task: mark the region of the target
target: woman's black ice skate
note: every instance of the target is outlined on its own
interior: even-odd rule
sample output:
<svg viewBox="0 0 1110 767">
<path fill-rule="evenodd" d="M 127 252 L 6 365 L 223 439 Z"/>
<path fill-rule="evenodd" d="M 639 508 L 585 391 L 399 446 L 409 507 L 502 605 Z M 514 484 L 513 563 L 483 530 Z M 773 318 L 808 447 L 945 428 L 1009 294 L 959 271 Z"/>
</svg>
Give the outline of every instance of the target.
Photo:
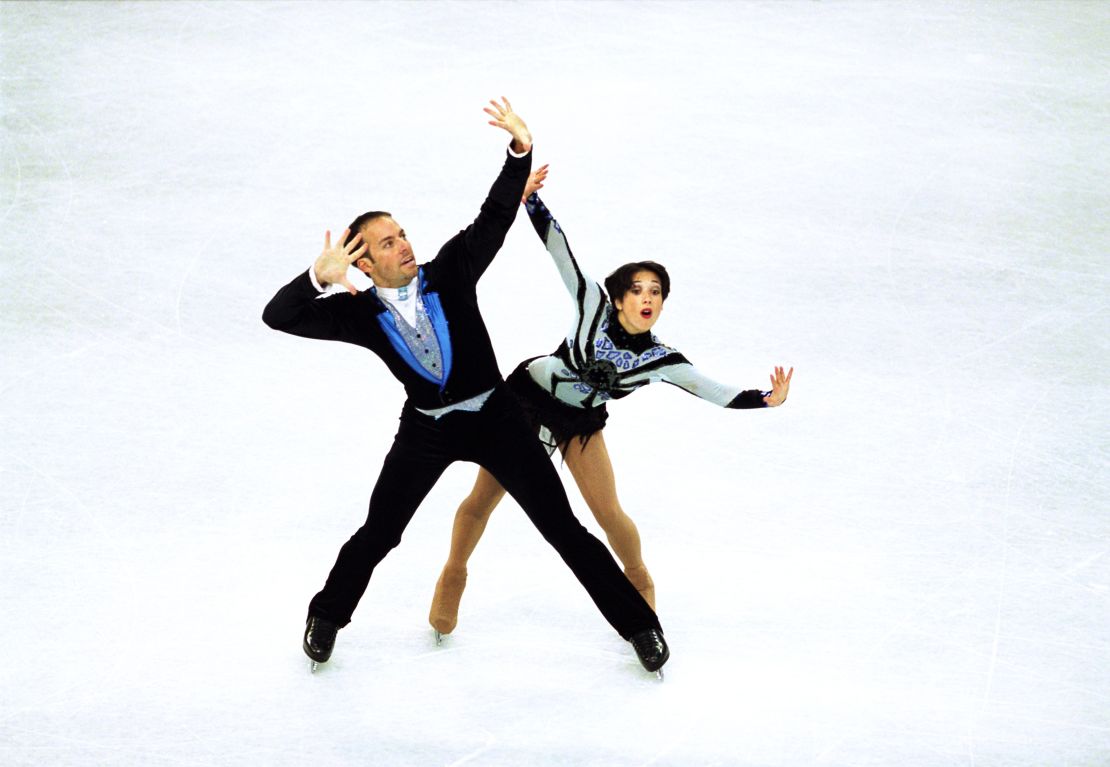
<svg viewBox="0 0 1110 767">
<path fill-rule="evenodd" d="M 303 649 L 312 662 L 311 671 L 315 673 L 318 664 L 327 662 L 332 654 L 338 627 L 329 620 L 315 616 L 310 616 L 307 620 L 303 643 Z"/>
<path fill-rule="evenodd" d="M 659 679 L 663 679 L 662 667 L 669 658 L 669 650 L 661 632 L 653 627 L 634 634 L 630 639 L 642 665 L 647 671 L 656 673 Z"/>
</svg>

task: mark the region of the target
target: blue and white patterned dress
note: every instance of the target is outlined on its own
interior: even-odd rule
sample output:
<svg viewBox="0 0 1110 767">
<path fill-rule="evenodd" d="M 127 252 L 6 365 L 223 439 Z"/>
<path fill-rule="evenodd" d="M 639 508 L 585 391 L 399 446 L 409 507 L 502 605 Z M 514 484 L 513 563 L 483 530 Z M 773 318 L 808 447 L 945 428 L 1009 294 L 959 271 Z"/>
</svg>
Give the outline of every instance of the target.
<svg viewBox="0 0 1110 767">
<path fill-rule="evenodd" d="M 581 409 L 603 407 L 608 401 L 626 396 L 641 387 L 654 382 L 670 383 L 698 397 L 723 407 L 744 409 L 765 407 L 764 391 L 744 390 L 712 380 L 699 371 L 677 350 L 662 343 L 653 333 L 629 334 L 623 328 L 602 286 L 582 272 L 558 223 L 537 195 L 533 194 L 526 200 L 526 209 L 533 225 L 551 256 L 564 283 L 575 303 L 575 319 L 570 331 L 556 352 L 526 362 L 526 371 L 534 383 L 563 405 Z"/>
</svg>

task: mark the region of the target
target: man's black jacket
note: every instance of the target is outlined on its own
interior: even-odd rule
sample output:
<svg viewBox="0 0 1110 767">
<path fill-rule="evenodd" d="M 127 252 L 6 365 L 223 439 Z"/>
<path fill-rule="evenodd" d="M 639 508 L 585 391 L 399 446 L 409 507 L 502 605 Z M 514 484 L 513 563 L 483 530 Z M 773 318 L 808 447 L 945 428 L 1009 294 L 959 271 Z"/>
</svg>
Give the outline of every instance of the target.
<svg viewBox="0 0 1110 767">
<path fill-rule="evenodd" d="M 263 311 L 263 321 L 272 328 L 303 337 L 346 342 L 365 347 L 378 355 L 405 387 L 410 402 L 419 409 L 434 409 L 465 400 L 495 387 L 502 379 L 487 330 L 477 304 L 476 284 L 504 242 L 508 230 L 513 223 L 531 167 L 531 152 L 520 159 L 509 154 L 475 221 L 444 244 L 434 259 L 420 267 L 419 278 L 428 313 L 436 329 L 448 374 L 442 383 L 436 383 L 405 360 L 403 343 L 392 329 L 393 318 L 372 289 L 353 295 L 346 292 L 320 297 L 306 271 L 278 291 Z"/>
</svg>

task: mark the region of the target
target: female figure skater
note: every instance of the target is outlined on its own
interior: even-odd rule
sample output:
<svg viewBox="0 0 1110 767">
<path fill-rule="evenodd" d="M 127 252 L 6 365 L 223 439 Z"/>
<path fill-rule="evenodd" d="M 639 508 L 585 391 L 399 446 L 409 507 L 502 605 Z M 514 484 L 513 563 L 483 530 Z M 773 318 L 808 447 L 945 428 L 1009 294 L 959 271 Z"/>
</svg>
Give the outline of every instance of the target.
<svg viewBox="0 0 1110 767">
<path fill-rule="evenodd" d="M 522 200 L 534 227 L 547 248 L 576 306 L 571 333 L 552 354 L 523 361 L 506 380 L 550 453 L 559 448 L 583 496 L 633 585 L 654 610 L 654 583 L 642 559 L 640 539 L 636 526 L 622 509 L 616 494 L 614 473 L 601 431 L 607 418 L 606 403 L 656 381 L 666 381 L 712 403 L 729 408 L 747 409 L 779 406 L 786 400 L 793 371 L 775 367 L 769 391 L 745 390 L 721 384 L 704 376 L 678 351 L 661 343 L 650 331 L 658 319 L 670 289 L 666 268 L 649 260 L 625 264 L 605 279 L 605 290 L 581 272 L 561 228 L 536 193 L 548 174 L 546 165 L 531 174 Z M 488 518 L 506 492 L 487 470 L 480 468 L 473 489 L 456 512 L 449 556 L 436 585 L 429 618 L 438 638 L 454 629 L 467 574 L 466 565 L 485 528 Z"/>
</svg>

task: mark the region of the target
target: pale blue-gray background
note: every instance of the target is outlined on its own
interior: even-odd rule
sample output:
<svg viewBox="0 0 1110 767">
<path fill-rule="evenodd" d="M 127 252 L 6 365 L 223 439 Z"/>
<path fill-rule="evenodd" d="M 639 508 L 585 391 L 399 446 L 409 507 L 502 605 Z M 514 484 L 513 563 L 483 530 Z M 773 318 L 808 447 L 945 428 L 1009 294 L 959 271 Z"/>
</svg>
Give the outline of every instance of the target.
<svg viewBox="0 0 1110 767">
<path fill-rule="evenodd" d="M 611 3 L 4 3 L 0 4 L 0 608 L 0 763 L 7 765 L 638 765 L 1103 767 L 1110 762 L 1110 491 L 1107 474 L 1110 6 L 1099 2 Z M 671 268 L 675 289 L 656 331 L 713 377 L 760 387 L 776 363 L 797 367 L 790 402 L 775 412 L 724 412 L 666 385 L 614 405 L 607 435 L 625 508 L 639 524 L 673 655 L 664 684 L 651 681 L 512 502 L 499 509 L 474 559 L 458 632 L 434 648 L 425 617 L 457 504 L 474 471 L 461 464 L 447 474 L 375 577 L 330 666 L 313 678 L 299 647 L 305 608 L 344 540 L 359 524 L 402 400 L 401 389 L 369 353 L 269 332 L 259 320 L 263 304 L 361 210 L 388 208 L 408 231 L 422 260 L 472 218 L 500 163 L 506 136 L 484 124 L 483 104 L 506 94 L 535 132 L 536 160 L 553 166 L 545 195 L 586 269 L 600 277 L 627 259 L 654 258 Z M 570 303 L 533 231 L 521 219 L 479 289 L 502 369 L 554 348 L 569 323 Z"/>
</svg>

